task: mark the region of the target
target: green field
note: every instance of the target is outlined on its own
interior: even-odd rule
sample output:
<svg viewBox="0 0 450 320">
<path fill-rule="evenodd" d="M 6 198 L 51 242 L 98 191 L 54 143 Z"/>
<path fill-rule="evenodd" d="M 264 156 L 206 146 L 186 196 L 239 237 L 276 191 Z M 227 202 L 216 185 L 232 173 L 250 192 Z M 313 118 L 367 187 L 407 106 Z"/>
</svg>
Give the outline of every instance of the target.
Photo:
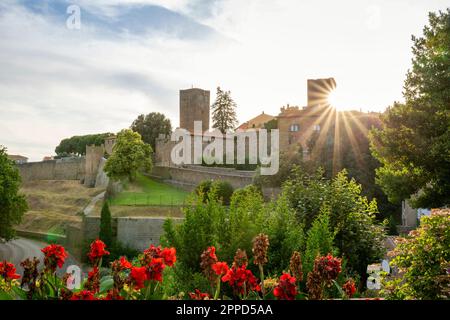
<svg viewBox="0 0 450 320">
<path fill-rule="evenodd" d="M 143 175 L 139 174 L 138 175 L 135 181 L 125 186 L 125 190 L 109 201 L 111 205 L 134 206 L 178 206 L 184 204 L 189 193 L 170 185 L 152 179 Z"/>
</svg>

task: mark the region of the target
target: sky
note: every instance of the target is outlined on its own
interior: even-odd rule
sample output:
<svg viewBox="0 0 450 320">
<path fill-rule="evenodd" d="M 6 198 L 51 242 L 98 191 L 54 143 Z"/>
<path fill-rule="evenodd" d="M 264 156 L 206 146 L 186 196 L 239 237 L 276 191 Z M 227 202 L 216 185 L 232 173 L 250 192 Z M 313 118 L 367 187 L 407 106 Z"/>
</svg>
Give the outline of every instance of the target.
<svg viewBox="0 0 450 320">
<path fill-rule="evenodd" d="M 243 122 L 263 112 L 276 116 L 284 104 L 306 106 L 306 79 L 335 77 L 337 83 L 336 104 L 351 109 L 381 112 L 395 101 L 402 101 L 403 84 L 407 70 L 411 67 L 411 35 L 421 35 L 429 11 L 445 10 L 449 0 L 301 0 L 112 0 L 2 0 L 0 4 L 0 145 L 8 147 L 8 153 L 25 155 L 32 161 L 40 161 L 45 156 L 53 155 L 55 148 L 64 137 L 105 132 L 116 132 L 131 125 L 132 121 L 141 113 L 161 112 L 171 119 L 174 128 L 179 125 L 179 90 L 194 87 L 210 90 L 213 103 L 217 86 L 229 91 L 236 102 L 239 122 Z"/>
</svg>

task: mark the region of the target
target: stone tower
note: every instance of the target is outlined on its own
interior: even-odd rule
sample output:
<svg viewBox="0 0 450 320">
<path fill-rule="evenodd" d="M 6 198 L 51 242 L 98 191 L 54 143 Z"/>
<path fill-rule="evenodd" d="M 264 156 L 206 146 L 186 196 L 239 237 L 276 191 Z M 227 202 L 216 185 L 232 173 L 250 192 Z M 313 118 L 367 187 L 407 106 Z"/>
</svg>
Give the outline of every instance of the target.
<svg viewBox="0 0 450 320">
<path fill-rule="evenodd" d="M 193 134 L 194 132 L 194 121 L 202 121 L 202 130 L 203 132 L 209 129 L 210 111 L 210 91 L 197 88 L 191 88 L 193 89 L 180 90 L 180 127 L 187 130 Z"/>
<path fill-rule="evenodd" d="M 310 107 L 321 105 L 322 107 L 328 103 L 328 94 L 336 88 L 336 82 L 334 78 L 328 78 L 326 79 L 307 79 L 307 93 L 308 97 L 307 106 Z"/>
</svg>

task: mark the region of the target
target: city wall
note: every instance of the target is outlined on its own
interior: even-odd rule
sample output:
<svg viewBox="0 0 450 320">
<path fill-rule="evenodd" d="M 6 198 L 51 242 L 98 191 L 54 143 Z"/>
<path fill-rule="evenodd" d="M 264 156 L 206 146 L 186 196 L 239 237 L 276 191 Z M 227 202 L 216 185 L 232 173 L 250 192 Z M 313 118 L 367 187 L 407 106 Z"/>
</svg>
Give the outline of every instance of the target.
<svg viewBox="0 0 450 320">
<path fill-rule="evenodd" d="M 69 159 L 60 160 L 62 159 L 39 162 L 32 162 L 17 165 L 23 182 L 38 180 L 80 180 L 84 179 L 85 173 L 85 160 L 84 156 L 79 158 Z"/>
</svg>

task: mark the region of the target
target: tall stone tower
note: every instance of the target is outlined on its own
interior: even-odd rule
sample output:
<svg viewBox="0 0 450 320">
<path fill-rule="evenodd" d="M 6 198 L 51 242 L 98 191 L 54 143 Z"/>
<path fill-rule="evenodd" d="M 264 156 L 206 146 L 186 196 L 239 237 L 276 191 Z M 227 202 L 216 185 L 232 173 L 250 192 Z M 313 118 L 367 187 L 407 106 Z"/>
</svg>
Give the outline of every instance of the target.
<svg viewBox="0 0 450 320">
<path fill-rule="evenodd" d="M 197 88 L 191 88 L 193 89 L 180 90 L 180 128 L 187 129 L 190 133 L 194 133 L 194 121 L 202 121 L 202 130 L 203 132 L 209 129 L 210 111 L 210 91 Z"/>
<path fill-rule="evenodd" d="M 322 107 L 328 103 L 328 94 L 336 88 L 336 82 L 334 78 L 327 78 L 325 79 L 307 79 L 307 93 L 308 97 L 307 106 L 310 107 L 321 105 Z"/>
</svg>

